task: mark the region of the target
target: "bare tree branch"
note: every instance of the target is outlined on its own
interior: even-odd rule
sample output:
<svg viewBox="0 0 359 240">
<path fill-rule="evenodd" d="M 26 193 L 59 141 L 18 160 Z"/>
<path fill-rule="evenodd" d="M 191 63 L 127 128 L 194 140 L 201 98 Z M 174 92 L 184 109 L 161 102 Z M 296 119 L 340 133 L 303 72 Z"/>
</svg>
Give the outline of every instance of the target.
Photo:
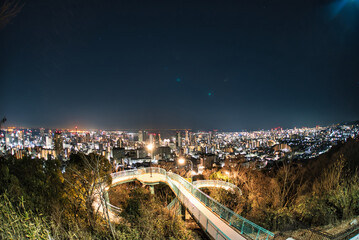
<svg viewBox="0 0 359 240">
<path fill-rule="evenodd" d="M 23 8 L 24 4 L 17 0 L 4 0 L 2 4 L 0 6 L 0 29 L 4 28 L 21 10 Z"/>
</svg>

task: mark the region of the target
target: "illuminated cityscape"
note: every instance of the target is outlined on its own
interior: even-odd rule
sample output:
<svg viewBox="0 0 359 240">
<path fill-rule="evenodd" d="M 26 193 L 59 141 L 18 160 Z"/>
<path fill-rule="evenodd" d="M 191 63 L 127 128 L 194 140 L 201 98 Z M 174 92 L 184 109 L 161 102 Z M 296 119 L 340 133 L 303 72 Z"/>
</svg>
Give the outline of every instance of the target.
<svg viewBox="0 0 359 240">
<path fill-rule="evenodd" d="M 359 0 L 309 0 L 305 1 L 229 0 L 183 0 L 175 1 L 153 0 L 114 1 L 108 0 L 0 0 L 0 239 L 80 240 L 85 239 L 142 240 L 359 240 Z"/>
<path fill-rule="evenodd" d="M 274 129 L 248 132 L 220 132 L 216 130 L 210 131 L 170 130 L 107 131 L 103 130 L 73 130 L 65 129 L 61 130 L 43 129 L 30 129 L 8 128 L 2 132 L 0 140 L 2 153 L 10 153 L 18 158 L 28 156 L 32 158 L 59 159 L 65 162 L 69 159 L 71 154 L 81 152 L 86 154 L 95 153 L 102 155 L 111 162 L 116 170 L 122 169 L 129 169 L 148 166 L 151 158 L 145 147 L 149 144 L 154 146 L 152 162 L 160 167 L 162 163 L 172 163 L 175 168 L 175 161 L 179 156 L 184 156 L 194 163 L 196 169 L 219 167 L 235 167 L 239 165 L 258 168 L 271 167 L 274 162 L 288 158 L 292 160 L 309 159 L 314 158 L 326 152 L 339 143 L 346 142 L 348 138 L 357 138 L 359 133 L 359 124 L 353 123 L 351 124 L 340 124 L 324 127 L 284 129 L 279 127 Z"/>
</svg>

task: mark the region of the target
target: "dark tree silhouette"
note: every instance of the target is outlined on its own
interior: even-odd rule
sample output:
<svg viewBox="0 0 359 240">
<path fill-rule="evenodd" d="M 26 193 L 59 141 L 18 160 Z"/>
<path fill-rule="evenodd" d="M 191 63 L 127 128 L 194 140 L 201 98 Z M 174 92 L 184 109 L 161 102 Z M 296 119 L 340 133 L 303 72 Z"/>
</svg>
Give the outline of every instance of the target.
<svg viewBox="0 0 359 240">
<path fill-rule="evenodd" d="M 21 1 L 15 0 L 4 0 L 0 1 L 0 29 L 4 28 L 21 10 L 24 5 Z"/>
</svg>

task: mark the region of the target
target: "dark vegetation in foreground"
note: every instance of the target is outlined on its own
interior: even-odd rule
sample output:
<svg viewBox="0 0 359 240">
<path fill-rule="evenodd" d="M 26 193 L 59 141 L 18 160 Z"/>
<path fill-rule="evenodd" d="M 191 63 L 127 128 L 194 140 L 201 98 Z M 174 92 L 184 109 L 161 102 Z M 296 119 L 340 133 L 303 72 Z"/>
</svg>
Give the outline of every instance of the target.
<svg viewBox="0 0 359 240">
<path fill-rule="evenodd" d="M 273 231 L 283 231 L 306 227 L 313 227 L 339 223 L 344 220 L 359 216 L 359 178 L 358 174 L 359 158 L 359 139 L 350 139 L 345 143 L 339 144 L 328 152 L 314 159 L 298 162 L 293 162 L 287 159 L 270 170 L 259 170 L 244 168 L 232 170 L 229 177 L 220 171 L 206 172 L 207 178 L 228 180 L 239 186 L 243 192 L 243 196 L 221 189 L 208 189 L 207 192 L 215 199 L 241 215 L 264 227 Z"/>
<path fill-rule="evenodd" d="M 155 185 L 155 193 L 154 195 L 150 193 L 149 189 L 138 182 L 133 182 L 131 183 L 123 184 L 110 188 L 109 193 L 110 203 L 123 210 L 118 215 L 122 217 L 122 221 L 140 236 L 140 239 L 194 239 L 195 234 L 187 230 L 183 221 L 180 217 L 169 211 L 166 207 L 175 196 L 170 188 L 164 184 Z"/>
<path fill-rule="evenodd" d="M 96 196 L 103 193 L 103 185 L 112 181 L 110 174 L 111 167 L 107 159 L 94 154 L 87 155 L 81 154 L 74 154 L 67 163 L 66 171 L 62 172 L 61 162 L 57 160 L 48 161 L 41 159 L 33 159 L 29 158 L 17 159 L 12 156 L 0 157 L 0 239 L 61 239 L 192 239 L 192 233 L 184 227 L 184 221 L 170 213 L 156 198 L 151 196 L 147 190 L 141 187 L 129 192 L 129 195 L 122 199 L 125 204 L 121 222 L 114 224 L 100 216 L 100 209 L 92 207 Z"/>
</svg>

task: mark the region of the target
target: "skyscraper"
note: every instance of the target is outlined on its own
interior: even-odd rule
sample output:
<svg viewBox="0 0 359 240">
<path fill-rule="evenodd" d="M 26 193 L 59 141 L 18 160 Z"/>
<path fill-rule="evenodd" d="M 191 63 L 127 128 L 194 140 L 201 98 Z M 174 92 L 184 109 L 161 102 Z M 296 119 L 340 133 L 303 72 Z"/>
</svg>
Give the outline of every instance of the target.
<svg viewBox="0 0 359 240">
<path fill-rule="evenodd" d="M 182 143 L 181 134 L 179 130 L 176 134 L 176 145 L 177 147 L 181 147 L 182 145 Z"/>
<path fill-rule="evenodd" d="M 149 136 L 149 141 L 150 139 L 149 143 L 152 144 L 154 143 L 154 135 L 156 135 L 151 133 Z"/>
<path fill-rule="evenodd" d="M 147 132 L 143 130 L 139 130 L 138 137 L 139 138 L 138 141 L 141 142 L 146 142 L 147 138 Z"/>
<path fill-rule="evenodd" d="M 52 140 L 51 135 L 47 136 L 45 138 L 45 145 L 47 149 L 51 149 L 52 145 Z"/>
<path fill-rule="evenodd" d="M 141 130 L 139 130 L 138 135 L 138 140 L 139 142 L 143 142 L 143 131 Z"/>
<path fill-rule="evenodd" d="M 187 129 L 185 132 L 185 141 L 186 145 L 189 145 L 189 133 Z"/>
<path fill-rule="evenodd" d="M 61 131 L 55 131 L 54 141 L 56 156 L 58 159 L 62 154 L 63 148 L 63 144 L 62 140 Z"/>
</svg>

